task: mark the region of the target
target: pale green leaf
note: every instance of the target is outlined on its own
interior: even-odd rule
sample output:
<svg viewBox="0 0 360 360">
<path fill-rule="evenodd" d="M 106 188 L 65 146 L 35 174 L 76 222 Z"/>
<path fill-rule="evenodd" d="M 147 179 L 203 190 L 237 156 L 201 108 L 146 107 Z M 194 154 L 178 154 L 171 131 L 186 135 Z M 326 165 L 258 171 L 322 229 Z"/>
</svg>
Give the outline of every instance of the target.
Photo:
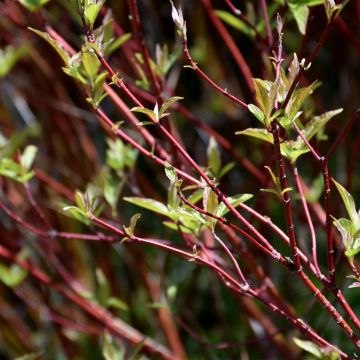
<svg viewBox="0 0 360 360">
<path fill-rule="evenodd" d="M 129 306 L 123 301 L 116 297 L 109 297 L 106 303 L 106 307 L 110 307 L 118 309 L 118 310 L 127 311 L 129 310 Z"/>
<path fill-rule="evenodd" d="M 99 0 L 99 1 L 95 3 L 96 2 L 91 3 L 86 6 L 85 7 L 84 14 L 86 22 L 88 26 L 93 27 L 93 26 L 100 11 L 102 7 L 105 2 L 105 0 Z"/>
<path fill-rule="evenodd" d="M 0 78 L 7 76 L 8 74 L 18 61 L 26 54 L 27 50 L 27 46 L 21 46 L 16 48 L 11 45 L 10 45 L 3 48 L 5 49 L 0 49 Z"/>
<path fill-rule="evenodd" d="M 81 61 L 88 78 L 92 80 L 96 77 L 100 66 L 100 63 L 95 53 L 92 51 L 85 48 L 84 50 L 83 48 L 82 54 Z M 106 77 L 106 72 L 105 75 Z"/>
<path fill-rule="evenodd" d="M 167 177 L 170 181 L 172 183 L 174 183 L 177 179 L 177 174 L 174 168 L 171 164 L 166 161 L 165 162 L 165 173 Z"/>
<path fill-rule="evenodd" d="M 143 208 L 147 209 L 166 216 L 169 216 L 169 210 L 166 205 L 156 200 L 147 198 L 133 197 L 124 197 L 124 200 L 128 202 Z"/>
<path fill-rule="evenodd" d="M 40 358 L 43 354 L 43 352 L 39 352 L 35 353 L 28 353 L 15 358 L 12 360 L 36 360 Z"/>
<path fill-rule="evenodd" d="M 304 88 L 299 89 L 295 91 L 286 107 L 285 112 L 285 113 L 289 118 L 291 122 L 294 121 L 296 115 L 299 111 L 300 110 L 302 105 L 305 100 L 315 89 L 319 84 L 316 80 L 315 82 L 308 86 Z"/>
<path fill-rule="evenodd" d="M 69 55 L 60 43 L 51 37 L 48 33 L 37 30 L 30 27 L 27 28 L 32 31 L 38 35 L 50 44 L 56 51 L 60 56 L 66 65 L 66 67 L 70 67 L 70 57 Z"/>
<path fill-rule="evenodd" d="M 6 285 L 10 287 L 15 287 L 22 283 L 28 274 L 26 270 L 15 264 L 8 266 L 7 266 L 0 262 L 0 281 L 1 281 Z"/>
<path fill-rule="evenodd" d="M 34 12 L 38 10 L 43 6 L 51 0 L 19 0 L 20 5 L 21 4 L 29 10 L 29 11 Z"/>
<path fill-rule="evenodd" d="M 232 206 L 236 208 L 238 205 L 247 201 L 253 197 L 253 195 L 251 194 L 240 194 L 230 197 L 227 198 L 227 199 L 231 204 Z M 228 207 L 222 202 L 218 205 L 218 206 L 215 213 L 217 216 L 222 217 L 226 215 L 229 211 Z"/>
<path fill-rule="evenodd" d="M 340 108 L 335 110 L 329 111 L 319 116 L 314 117 L 314 118 L 307 123 L 305 127 L 302 131 L 306 139 L 309 140 L 323 127 L 327 124 L 327 122 L 337 115 L 343 111 L 344 110 Z"/>
<path fill-rule="evenodd" d="M 106 360 L 125 360 L 125 350 L 121 347 L 115 342 L 110 334 L 111 333 L 105 332 L 104 337 L 104 339 L 102 351 L 103 358 Z"/>
<path fill-rule="evenodd" d="M 134 107 L 130 109 L 130 111 L 135 112 L 141 113 L 145 114 L 151 118 L 151 119 L 156 120 L 156 115 L 154 111 L 152 110 L 141 107 Z"/>
<path fill-rule="evenodd" d="M 110 43 L 106 49 L 106 54 L 109 55 L 115 51 L 130 39 L 132 35 L 130 34 L 132 33 L 125 33 Z"/>
<path fill-rule="evenodd" d="M 252 104 L 249 104 L 248 106 L 248 110 L 263 124 L 265 124 L 265 116 L 261 109 L 256 106 Z"/>
<path fill-rule="evenodd" d="M 124 229 L 127 235 L 130 237 L 134 235 L 135 228 L 137 223 L 141 216 L 141 214 L 140 213 L 136 213 L 131 217 L 129 226 L 127 227 L 124 226 Z"/>
<path fill-rule="evenodd" d="M 183 97 L 175 96 L 176 97 L 172 97 L 166 100 L 161 107 L 160 111 L 160 115 L 163 115 L 172 104 L 180 100 L 184 99 Z"/>
<path fill-rule="evenodd" d="M 323 358 L 323 355 L 320 347 L 316 344 L 314 342 L 302 340 L 297 338 L 293 338 L 294 341 L 297 346 L 303 350 L 315 356 L 316 358 L 321 359 Z"/>
<path fill-rule="evenodd" d="M 26 146 L 26 147 L 21 155 L 20 160 L 20 162 L 22 166 L 25 171 L 29 171 L 31 168 L 38 150 L 36 146 L 32 145 L 31 145 Z"/>
<path fill-rule="evenodd" d="M 249 36 L 254 37 L 255 35 L 255 31 L 237 17 L 234 15 L 226 11 L 220 10 L 215 10 L 215 12 L 218 18 L 219 18 L 228 25 L 240 31 Z"/>
<path fill-rule="evenodd" d="M 214 176 L 216 176 L 218 173 L 221 167 L 221 157 L 219 149 L 215 139 L 212 137 L 210 137 L 209 142 L 207 149 L 207 158 L 208 164 Z"/>
<path fill-rule="evenodd" d="M 360 219 L 356 210 L 355 203 L 353 198 L 349 192 L 340 184 L 333 179 L 332 180 L 333 182 L 337 188 L 345 206 L 349 216 L 354 226 L 355 230 L 358 230 L 360 227 Z"/>
<path fill-rule="evenodd" d="M 309 14 L 309 10 L 307 6 L 296 3 L 289 3 L 289 7 L 296 21 L 300 33 L 304 35 L 306 31 L 306 27 Z"/>
<path fill-rule="evenodd" d="M 244 135 L 256 138 L 270 143 L 273 144 L 273 137 L 266 129 L 248 128 L 248 129 L 241 131 L 236 132 L 235 134 L 238 135 Z"/>
</svg>

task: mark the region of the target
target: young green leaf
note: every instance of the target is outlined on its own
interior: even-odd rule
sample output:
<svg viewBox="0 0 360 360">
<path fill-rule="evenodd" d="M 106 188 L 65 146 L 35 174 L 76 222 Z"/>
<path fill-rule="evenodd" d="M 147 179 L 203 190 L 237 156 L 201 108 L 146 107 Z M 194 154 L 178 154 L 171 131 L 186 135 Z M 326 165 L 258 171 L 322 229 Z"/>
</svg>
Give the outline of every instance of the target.
<svg viewBox="0 0 360 360">
<path fill-rule="evenodd" d="M 169 214 L 169 210 L 166 205 L 156 200 L 147 198 L 133 197 L 124 197 L 123 199 L 128 202 L 143 208 L 153 211 L 162 215 L 168 216 Z"/>
<path fill-rule="evenodd" d="M 208 164 L 211 170 L 213 175 L 216 176 L 221 168 L 221 157 L 219 149 L 217 144 L 214 138 L 210 136 L 209 143 L 207 149 L 207 156 Z"/>
<path fill-rule="evenodd" d="M 301 108 L 305 100 L 318 86 L 319 85 L 317 81 L 315 81 L 310 85 L 304 88 L 299 89 L 295 91 L 285 109 L 285 113 L 289 118 L 290 122 L 293 122 L 295 119 L 295 117 Z"/>
<path fill-rule="evenodd" d="M 20 5 L 21 4 L 29 10 L 29 11 L 34 12 L 38 10 L 43 6 L 51 0 L 19 0 Z"/>
<path fill-rule="evenodd" d="M 230 197 L 227 198 L 227 199 L 231 204 L 235 208 L 242 203 L 246 202 L 247 201 L 253 197 L 253 195 L 251 194 L 240 194 Z M 217 208 L 215 214 L 220 217 L 222 217 L 228 213 L 229 211 L 228 207 L 222 202 L 217 206 Z"/>
<path fill-rule="evenodd" d="M 132 34 L 130 33 L 126 33 L 124 34 L 112 41 L 110 43 L 106 48 L 105 51 L 107 56 L 110 55 L 124 44 L 132 37 Z"/>
<path fill-rule="evenodd" d="M 7 266 L 0 262 L 0 281 L 3 282 L 6 286 L 11 287 L 15 287 L 22 283 L 27 276 L 28 273 L 22 268 L 15 264 L 8 266 Z"/>
<path fill-rule="evenodd" d="M 234 15 L 226 11 L 220 10 L 215 10 L 215 13 L 217 16 L 219 18 L 225 23 L 230 26 L 238 30 L 247 35 L 250 37 L 254 37 L 256 34 L 254 30 L 250 28 L 247 24 Z"/>
<path fill-rule="evenodd" d="M 321 348 L 316 344 L 314 342 L 302 340 L 297 338 L 293 338 L 294 341 L 297 346 L 303 350 L 311 354 L 317 358 L 321 359 L 323 358 Z"/>
<path fill-rule="evenodd" d="M 323 127 L 327 124 L 327 122 L 333 118 L 335 116 L 341 113 L 343 110 L 342 108 L 334 110 L 330 111 L 329 111 L 321 115 L 315 117 L 307 123 L 305 127 L 302 131 L 306 139 L 309 140 Z"/>
<path fill-rule="evenodd" d="M 355 229 L 355 230 L 359 230 L 360 228 L 360 218 L 356 210 L 354 200 L 350 193 L 340 184 L 333 179 L 332 180 L 334 184 L 335 184 L 344 204 Z"/>
<path fill-rule="evenodd" d="M 234 133 L 237 135 L 244 135 L 256 138 L 270 143 L 273 144 L 273 136 L 265 129 L 250 128 Z"/>
<path fill-rule="evenodd" d="M 134 235 L 135 228 L 137 223 L 141 216 L 141 214 L 140 213 L 136 213 L 131 217 L 129 226 L 127 227 L 124 226 L 124 229 L 127 235 L 128 236 L 130 237 Z"/>
<path fill-rule="evenodd" d="M 85 3 L 84 11 L 84 15 L 85 19 L 87 25 L 92 28 L 101 9 L 105 2 L 105 0 L 87 0 Z"/>
<path fill-rule="evenodd" d="M 106 303 L 106 307 L 111 307 L 120 310 L 125 311 L 129 311 L 129 306 L 123 301 L 116 297 L 109 297 Z"/>
<path fill-rule="evenodd" d="M 0 49 L 0 78 L 3 78 L 8 75 L 8 74 L 15 65 L 27 52 L 27 46 L 21 46 L 16 48 L 10 45 L 3 48 L 5 49 Z"/>
<path fill-rule="evenodd" d="M 265 125 L 265 116 L 261 109 L 256 106 L 252 104 L 249 104 L 248 106 L 248 110 L 263 124 Z"/>
<path fill-rule="evenodd" d="M 95 79 L 97 75 L 100 66 L 100 62 L 97 57 L 95 53 L 91 50 L 83 47 L 81 61 L 84 71 L 88 78 L 93 82 Z M 106 77 L 106 72 L 105 75 Z"/>
<path fill-rule="evenodd" d="M 22 166 L 25 171 L 29 171 L 31 168 L 38 150 L 36 146 L 32 145 L 28 145 L 24 150 L 20 158 L 20 162 Z"/>
<path fill-rule="evenodd" d="M 175 96 L 176 97 L 172 97 L 166 100 L 161 107 L 160 111 L 160 115 L 163 115 L 172 104 L 180 100 L 184 99 L 183 97 Z"/>
<path fill-rule="evenodd" d="M 141 107 L 134 107 L 130 109 L 130 111 L 135 112 L 141 113 L 145 114 L 155 121 L 156 121 L 156 115 L 154 111 L 152 110 Z"/>
<path fill-rule="evenodd" d="M 69 55 L 60 43 L 54 39 L 46 32 L 44 32 L 28 27 L 28 29 L 32 31 L 49 43 L 56 51 L 60 56 L 64 62 L 66 66 L 66 67 L 70 67 L 70 57 Z"/>
<path fill-rule="evenodd" d="M 167 177 L 170 181 L 172 183 L 173 183 L 177 180 L 177 176 L 176 172 L 174 168 L 171 164 L 166 161 L 165 162 L 165 173 Z"/>
<path fill-rule="evenodd" d="M 106 331 L 104 335 L 102 354 L 105 360 L 125 360 L 125 349 L 119 346 L 113 339 L 109 332 Z"/>
<path fill-rule="evenodd" d="M 41 352 L 33 353 L 28 353 L 15 358 L 12 360 L 37 360 L 41 358 L 43 354 L 43 351 L 39 351 Z"/>
<path fill-rule="evenodd" d="M 294 3 L 289 3 L 288 5 L 296 21 L 300 33 L 304 35 L 306 31 L 306 27 L 309 14 L 309 10 L 307 6 L 305 5 Z"/>
<path fill-rule="evenodd" d="M 106 306 L 107 301 L 110 296 L 111 292 L 111 288 L 109 283 L 104 273 L 101 268 L 96 268 L 95 272 L 97 283 L 97 290 L 96 297 L 98 301 L 102 306 Z"/>
</svg>

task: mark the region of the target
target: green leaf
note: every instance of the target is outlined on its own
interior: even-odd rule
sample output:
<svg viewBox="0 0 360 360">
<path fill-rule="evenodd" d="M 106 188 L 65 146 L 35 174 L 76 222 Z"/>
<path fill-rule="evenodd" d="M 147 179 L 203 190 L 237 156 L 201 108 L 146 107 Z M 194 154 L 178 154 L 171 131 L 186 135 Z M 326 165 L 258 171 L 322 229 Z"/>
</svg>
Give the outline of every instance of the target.
<svg viewBox="0 0 360 360">
<path fill-rule="evenodd" d="M 117 38 L 108 45 L 106 49 L 106 54 L 109 55 L 113 53 L 115 51 L 130 39 L 132 35 L 131 33 L 126 33 L 121 36 Z"/>
<path fill-rule="evenodd" d="M 323 354 L 321 348 L 316 344 L 314 342 L 302 340 L 297 338 L 293 338 L 293 339 L 295 343 L 298 347 L 315 356 L 316 358 L 323 359 Z"/>
<path fill-rule="evenodd" d="M 86 225 L 88 225 L 90 224 L 90 220 L 88 218 L 86 213 L 77 207 L 75 206 L 66 206 L 61 210 L 63 210 L 65 214 L 74 219 L 81 222 Z"/>
<path fill-rule="evenodd" d="M 210 137 L 209 142 L 207 149 L 207 156 L 208 164 L 214 176 L 217 176 L 221 167 L 221 157 L 219 149 L 215 139 L 212 137 Z"/>
<path fill-rule="evenodd" d="M 37 30 L 30 27 L 27 28 L 32 31 L 49 43 L 56 51 L 60 56 L 64 62 L 67 68 L 70 66 L 70 57 L 69 55 L 60 43 L 51 37 L 48 33 Z"/>
<path fill-rule="evenodd" d="M 305 127 L 302 131 L 306 139 L 309 140 L 323 127 L 327 124 L 327 122 L 333 118 L 335 116 L 342 112 L 343 110 L 342 108 L 334 110 L 330 111 L 329 111 L 319 116 L 314 117 L 314 118 L 307 123 Z"/>
<path fill-rule="evenodd" d="M 14 358 L 14 360 L 36 360 L 40 358 L 43 354 L 43 352 L 39 352 L 35 353 L 29 353 L 22 355 L 19 357 Z"/>
<path fill-rule="evenodd" d="M 124 348 L 120 347 L 113 339 L 111 335 L 106 331 L 104 335 L 102 354 L 105 360 L 125 360 L 125 352 Z"/>
<path fill-rule="evenodd" d="M 22 166 L 25 171 L 29 171 L 31 168 L 38 150 L 36 146 L 32 145 L 31 145 L 26 146 L 26 147 L 21 155 L 20 160 L 20 162 Z"/>
<path fill-rule="evenodd" d="M 306 31 L 306 27 L 309 14 L 309 10 L 307 6 L 299 4 L 289 3 L 289 7 L 296 21 L 300 33 L 304 35 Z"/>
<path fill-rule="evenodd" d="M 100 66 L 100 62 L 97 57 L 95 53 L 93 51 L 86 48 L 83 48 L 82 53 L 81 62 L 87 76 L 91 81 L 93 81 L 97 75 Z M 106 72 L 105 75 L 106 77 Z"/>
<path fill-rule="evenodd" d="M 92 28 L 100 11 L 102 7 L 105 2 L 105 0 L 90 0 L 85 6 L 84 12 L 85 20 L 88 26 Z"/>
<path fill-rule="evenodd" d="M 235 162 L 229 162 L 231 163 L 227 163 L 224 167 L 220 169 L 220 173 L 218 175 L 218 179 L 220 179 L 230 171 L 234 168 L 235 164 Z"/>
<path fill-rule="evenodd" d="M 301 138 L 301 141 L 295 141 L 297 142 L 291 141 L 286 141 L 280 144 L 280 147 L 282 155 L 286 157 L 291 163 L 295 163 L 298 157 L 310 151 L 309 149 L 304 143 Z"/>
<path fill-rule="evenodd" d="M 301 5 L 314 6 L 323 5 L 324 1 L 325 0 L 293 0 L 290 2 L 295 2 L 297 4 Z"/>
<path fill-rule="evenodd" d="M 3 78 L 8 75 L 8 74 L 18 61 L 26 54 L 27 50 L 27 46 L 21 46 L 17 48 L 14 47 L 10 45 L 3 48 L 5 49 L 0 49 L 0 78 Z"/>
<path fill-rule="evenodd" d="M 124 230 L 125 230 L 127 236 L 132 237 L 134 234 L 135 228 L 137 223 L 141 216 L 141 214 L 140 213 L 136 213 L 131 217 L 129 226 L 127 227 L 124 226 Z"/>
<path fill-rule="evenodd" d="M 333 182 L 336 186 L 344 204 L 351 220 L 356 231 L 360 229 L 360 218 L 356 210 L 355 205 L 353 198 L 349 192 L 340 184 L 333 179 L 332 180 Z"/>
<path fill-rule="evenodd" d="M 263 124 L 265 125 L 265 116 L 261 109 L 256 106 L 252 104 L 249 104 L 248 106 L 248 110 Z"/>
<path fill-rule="evenodd" d="M 21 4 L 29 10 L 29 11 L 34 12 L 41 8 L 44 5 L 50 1 L 51 0 L 19 0 L 20 4 Z"/>
<path fill-rule="evenodd" d="M 324 5 L 328 21 L 329 23 L 331 19 L 333 14 L 342 8 L 342 4 L 337 5 L 334 0 L 324 0 Z M 347 0 L 343 3 L 346 4 Z"/>
<path fill-rule="evenodd" d="M 125 178 L 120 179 L 119 177 L 112 174 L 109 174 L 106 179 L 104 186 L 104 197 L 105 199 L 111 207 L 114 212 L 122 189 L 125 183 Z"/>
<path fill-rule="evenodd" d="M 210 213 L 214 214 L 218 205 L 218 198 L 216 194 L 214 192 L 209 186 L 205 186 L 203 196 L 203 204 L 204 210 Z"/>
<path fill-rule="evenodd" d="M 270 81 L 265 81 L 261 79 L 257 78 L 253 78 L 253 81 L 256 94 L 256 98 L 261 110 L 264 114 L 266 120 L 269 118 L 273 107 L 274 101 L 275 96 L 276 92 L 270 90 L 274 89 L 274 83 Z"/>
<path fill-rule="evenodd" d="M 172 183 L 174 183 L 177 179 L 177 174 L 174 168 L 171 164 L 166 161 L 165 162 L 165 173 L 167 177 L 170 181 Z"/>
<path fill-rule="evenodd" d="M 133 197 L 124 197 L 123 199 L 128 202 L 138 206 L 155 212 L 166 216 L 169 216 L 169 210 L 166 205 L 156 200 L 147 198 Z"/>
<path fill-rule="evenodd" d="M 135 112 L 141 113 L 145 114 L 155 121 L 156 121 L 156 115 L 154 111 L 152 110 L 141 107 L 134 107 L 130 109 L 130 111 Z"/>
<path fill-rule="evenodd" d="M 160 115 L 163 115 L 172 104 L 180 100 L 184 99 L 183 97 L 175 96 L 176 97 L 172 97 L 166 100 L 161 107 L 160 111 Z"/>
<path fill-rule="evenodd" d="M 21 267 L 16 264 L 13 264 L 9 266 L 7 266 L 0 262 L 0 281 L 1 281 L 6 285 L 10 287 L 15 287 L 19 285 L 24 281 L 27 276 L 28 272 Z M 20 260 L 25 260 L 28 255 L 27 249 L 23 249 L 17 254 L 17 258 Z"/>
<path fill-rule="evenodd" d="M 295 119 L 295 117 L 301 108 L 302 105 L 305 100 L 315 89 L 319 84 L 316 80 L 315 82 L 308 86 L 304 88 L 299 89 L 295 91 L 286 107 L 285 112 L 285 113 L 289 118 L 292 123 Z"/>
<path fill-rule="evenodd" d="M 179 231 L 179 229 L 180 227 L 180 231 L 186 234 L 196 234 L 196 230 L 195 227 L 190 227 L 192 228 L 182 225 L 184 224 L 179 224 L 169 221 L 163 221 L 163 224 L 167 227 L 175 231 Z"/>
<path fill-rule="evenodd" d="M 344 218 L 337 219 L 333 218 L 334 220 L 333 222 L 338 231 L 340 232 L 344 246 L 346 250 L 351 248 L 353 242 L 353 238 L 352 234 L 353 232 L 353 228 L 351 220 Z"/>
<path fill-rule="evenodd" d="M 168 287 L 166 291 L 166 296 L 169 302 L 173 302 L 176 299 L 177 291 L 178 290 L 176 285 L 172 285 Z"/>
<path fill-rule="evenodd" d="M 28 181 L 34 176 L 34 172 L 32 171 L 28 172 L 24 171 L 23 167 L 22 166 L 11 159 L 6 158 L 2 158 L 0 161 L 0 175 L 2 175 L 18 182 L 24 183 Z"/>
<path fill-rule="evenodd" d="M 110 297 L 111 290 L 110 285 L 104 273 L 101 268 L 96 268 L 95 272 L 97 283 L 98 288 L 97 289 L 96 297 L 100 304 L 100 305 L 105 306 L 109 297 Z"/>
<path fill-rule="evenodd" d="M 15 287 L 19 285 L 26 277 L 27 276 L 27 272 L 23 269 L 17 265 L 12 265 L 9 267 L 5 266 L 4 264 L 0 263 L 0 281 L 1 281 L 6 285 L 10 287 Z"/>
<path fill-rule="evenodd" d="M 227 197 L 227 199 L 231 204 L 233 206 L 236 208 L 238 205 L 247 201 L 253 197 L 253 195 L 251 194 L 246 194 L 239 194 L 231 197 Z M 217 216 L 222 217 L 228 213 L 230 211 L 229 210 L 226 205 L 222 202 L 218 205 L 218 206 L 215 213 Z"/>
<path fill-rule="evenodd" d="M 226 11 L 220 10 L 215 10 L 215 13 L 217 16 L 219 18 L 227 24 L 232 27 L 251 37 L 253 37 L 256 35 L 254 30 L 252 29 L 246 24 L 237 17 L 234 15 Z"/>
<path fill-rule="evenodd" d="M 118 310 L 127 311 L 129 310 L 129 306 L 123 301 L 116 297 L 109 297 L 106 303 L 106 307 L 110 307 L 118 309 Z"/>
<path fill-rule="evenodd" d="M 273 136 L 265 129 L 250 128 L 245 130 L 236 132 L 235 134 L 238 135 L 244 135 L 256 138 L 270 143 L 273 144 Z"/>
</svg>

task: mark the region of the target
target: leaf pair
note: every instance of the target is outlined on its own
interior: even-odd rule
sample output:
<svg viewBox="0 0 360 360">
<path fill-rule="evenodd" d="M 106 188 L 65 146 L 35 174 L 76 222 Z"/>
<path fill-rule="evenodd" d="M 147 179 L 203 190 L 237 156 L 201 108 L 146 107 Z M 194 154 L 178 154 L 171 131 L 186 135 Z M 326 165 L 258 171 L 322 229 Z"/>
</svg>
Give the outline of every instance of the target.
<svg viewBox="0 0 360 360">
<path fill-rule="evenodd" d="M 133 107 L 130 111 L 135 112 L 142 113 L 146 115 L 155 123 L 159 123 L 160 119 L 161 119 L 169 115 L 169 113 L 166 113 L 167 109 L 175 102 L 183 99 L 183 97 L 181 97 L 176 96 L 170 98 L 166 101 L 163 104 L 160 108 L 160 110 L 158 104 L 156 103 L 153 110 L 148 109 L 143 107 Z"/>
<path fill-rule="evenodd" d="M 20 154 L 19 162 L 15 162 L 13 159 L 4 157 L 0 161 L 0 174 L 13 180 L 23 183 L 27 182 L 33 177 L 34 173 L 31 169 L 37 153 L 37 147 L 33 145 L 27 145 L 22 154 Z"/>
<path fill-rule="evenodd" d="M 334 218 L 334 224 L 340 233 L 342 238 L 345 249 L 346 249 L 345 254 L 349 259 L 352 264 L 354 256 L 360 252 L 360 209 L 357 213 L 354 200 L 350 193 L 340 184 L 333 179 L 333 183 L 334 183 L 341 197 L 346 209 L 350 219 L 343 218 L 337 219 Z"/>
</svg>

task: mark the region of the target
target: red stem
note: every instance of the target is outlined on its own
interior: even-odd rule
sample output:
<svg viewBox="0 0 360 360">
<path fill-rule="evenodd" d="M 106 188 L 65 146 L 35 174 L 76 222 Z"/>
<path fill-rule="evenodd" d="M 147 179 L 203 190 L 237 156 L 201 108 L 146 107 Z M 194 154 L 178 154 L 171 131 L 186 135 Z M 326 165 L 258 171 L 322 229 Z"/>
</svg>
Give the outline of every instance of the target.
<svg viewBox="0 0 360 360">
<path fill-rule="evenodd" d="M 255 96 L 255 91 L 253 82 L 252 78 L 254 77 L 251 70 L 239 49 L 233 39 L 229 33 L 226 28 L 220 20 L 215 14 L 212 6 L 210 0 L 202 0 L 202 3 L 205 8 L 210 19 L 224 42 L 227 46 L 233 57 L 238 67 L 242 73 L 244 77 L 246 83 L 252 95 Z"/>
<path fill-rule="evenodd" d="M 311 250 L 313 263 L 317 273 L 318 278 L 322 278 L 323 276 L 319 267 L 317 259 L 317 249 L 316 236 L 314 226 L 312 220 L 307 204 L 301 182 L 299 176 L 298 171 L 296 167 L 294 167 L 293 171 L 295 179 L 300 196 L 303 207 L 310 231 L 311 243 Z"/>
<path fill-rule="evenodd" d="M 183 43 L 184 52 L 192 68 L 205 80 L 214 88 L 223 95 L 241 106 L 246 109 L 249 107 L 246 103 L 235 96 L 231 94 L 225 89 L 226 90 L 223 89 L 219 86 L 204 73 L 193 60 L 190 53 L 188 49 L 187 42 L 188 41 L 184 40 Z"/>
</svg>

